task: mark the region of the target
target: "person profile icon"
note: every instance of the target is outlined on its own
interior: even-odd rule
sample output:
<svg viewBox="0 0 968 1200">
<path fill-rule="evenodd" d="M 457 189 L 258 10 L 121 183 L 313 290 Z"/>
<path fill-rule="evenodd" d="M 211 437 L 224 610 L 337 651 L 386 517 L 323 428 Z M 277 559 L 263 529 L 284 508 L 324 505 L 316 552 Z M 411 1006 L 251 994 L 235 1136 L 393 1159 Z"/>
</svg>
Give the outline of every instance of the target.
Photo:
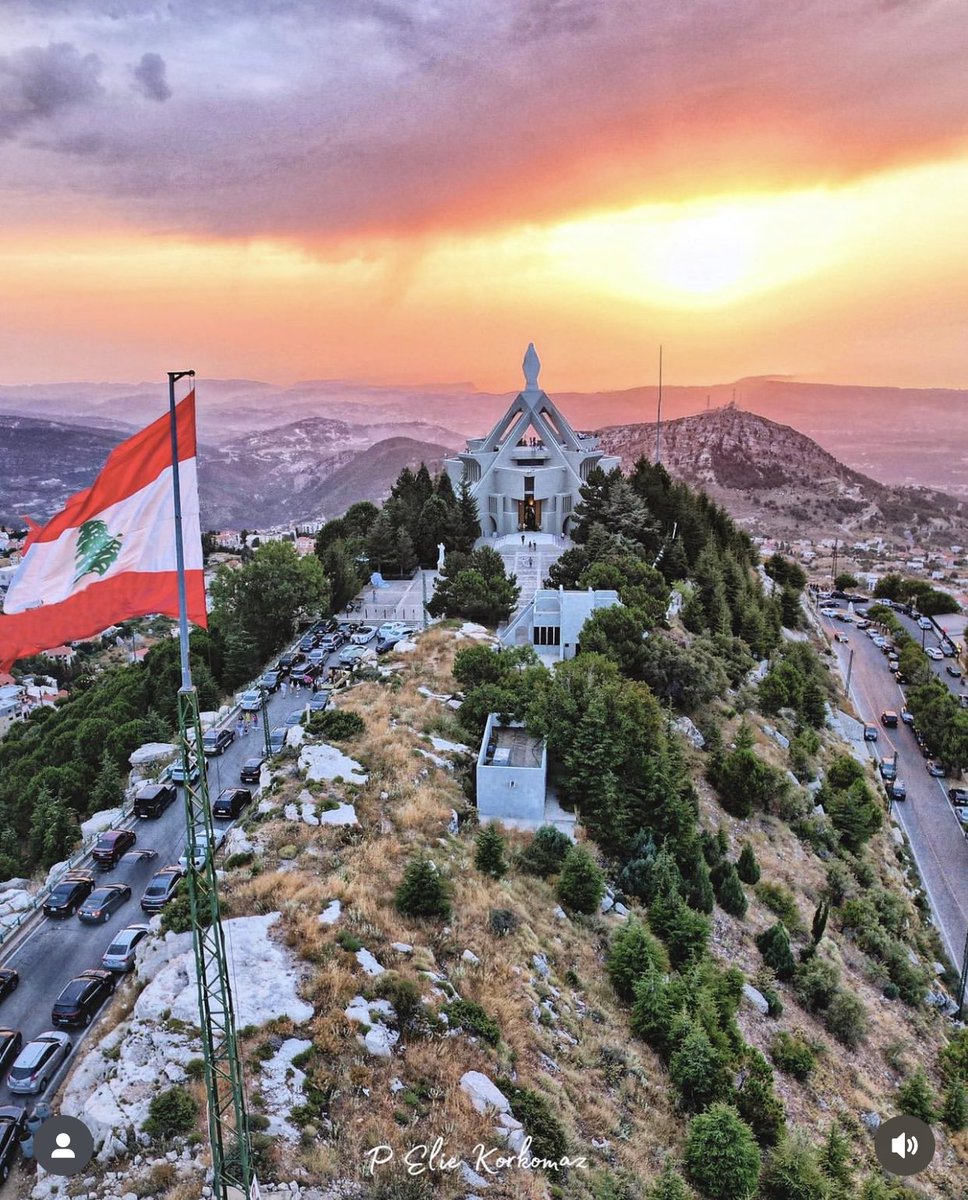
<svg viewBox="0 0 968 1200">
<path fill-rule="evenodd" d="M 57 1133 L 55 1140 L 58 1147 L 50 1152 L 51 1159 L 75 1159 L 74 1151 L 70 1149 L 71 1135 L 65 1132 Z"/>
</svg>

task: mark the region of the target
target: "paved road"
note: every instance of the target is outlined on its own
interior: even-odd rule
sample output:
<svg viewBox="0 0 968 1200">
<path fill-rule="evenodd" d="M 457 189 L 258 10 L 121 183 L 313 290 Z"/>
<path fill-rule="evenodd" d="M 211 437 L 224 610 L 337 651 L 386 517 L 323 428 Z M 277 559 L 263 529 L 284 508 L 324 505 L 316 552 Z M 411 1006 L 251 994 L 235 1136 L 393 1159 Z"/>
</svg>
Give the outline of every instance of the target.
<svg viewBox="0 0 968 1200">
<path fill-rule="evenodd" d="M 99 881 L 131 883 L 133 897 L 103 925 L 86 925 L 74 918 L 52 920 L 42 916 L 37 926 L 5 957 L 2 965 L 16 968 L 20 974 L 20 987 L 0 1004 L 0 1026 L 20 1030 L 25 1042 L 51 1027 L 50 1011 L 55 998 L 70 979 L 84 969 L 100 965 L 100 959 L 117 931 L 129 924 L 148 920 L 140 908 L 140 897 L 153 872 L 167 864 L 177 862 L 185 846 L 184 799 L 180 788 L 178 798 L 159 819 L 133 821 L 138 840 L 136 849 L 149 848 L 158 852 L 152 861 L 124 862 L 108 872 L 94 872 Z M 260 728 L 237 740 L 219 757 L 208 761 L 209 792 L 214 799 L 221 787 L 238 785 L 241 762 L 259 751 L 264 742 Z M 283 724 L 287 713 L 300 706 L 298 700 L 277 693 L 269 699 L 270 726 Z M 0 1104 L 34 1102 L 39 1098 L 11 1096 L 4 1079 L 0 1085 Z M 76 1048 L 84 1031 L 74 1031 L 71 1036 Z M 57 1080 L 49 1090 L 56 1090 Z"/>
<path fill-rule="evenodd" d="M 936 629 L 926 631 L 919 628 L 915 620 L 899 612 L 894 612 L 896 617 L 905 629 L 916 642 L 926 648 L 935 647 L 941 649 L 941 638 Z M 963 680 L 957 680 L 948 675 L 946 669 L 948 665 L 960 665 L 957 658 L 946 658 L 941 661 L 928 659 L 931 670 L 949 689 L 953 694 L 960 697 L 965 691 Z"/>
<path fill-rule="evenodd" d="M 833 643 L 842 674 L 846 676 L 850 650 L 854 650 L 850 693 L 861 718 L 879 727 L 879 742 L 868 746 L 884 759 L 898 753 L 898 777 L 907 784 L 907 800 L 893 806 L 912 847 L 943 943 L 954 965 L 961 965 L 968 925 L 968 843 L 947 799 L 946 791 L 951 782 L 928 776 L 924 760 L 909 728 L 901 723 L 896 730 L 885 730 L 878 719 L 885 709 L 901 710 L 905 695 L 887 665 L 887 659 L 864 632 L 833 618 L 821 618 L 829 634 L 846 633 L 850 643 Z"/>
</svg>

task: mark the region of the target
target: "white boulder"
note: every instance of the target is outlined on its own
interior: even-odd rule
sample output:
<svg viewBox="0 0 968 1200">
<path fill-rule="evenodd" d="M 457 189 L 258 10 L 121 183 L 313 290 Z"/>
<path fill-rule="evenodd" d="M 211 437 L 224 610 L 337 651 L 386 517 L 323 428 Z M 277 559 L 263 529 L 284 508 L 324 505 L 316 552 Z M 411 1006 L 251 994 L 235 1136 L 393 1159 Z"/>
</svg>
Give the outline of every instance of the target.
<svg viewBox="0 0 968 1200">
<path fill-rule="evenodd" d="M 483 1114 L 490 1110 L 510 1114 L 511 1110 L 510 1103 L 489 1077 L 478 1071 L 468 1071 L 460 1078 L 460 1088 L 469 1098 L 476 1111 Z"/>
</svg>

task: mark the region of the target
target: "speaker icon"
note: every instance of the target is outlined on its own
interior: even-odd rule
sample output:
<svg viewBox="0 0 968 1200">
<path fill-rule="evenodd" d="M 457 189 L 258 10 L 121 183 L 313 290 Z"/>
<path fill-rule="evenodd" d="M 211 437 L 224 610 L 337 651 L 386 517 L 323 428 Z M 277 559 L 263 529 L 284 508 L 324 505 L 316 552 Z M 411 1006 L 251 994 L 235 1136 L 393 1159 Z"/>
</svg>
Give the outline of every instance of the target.
<svg viewBox="0 0 968 1200">
<path fill-rule="evenodd" d="M 891 1139 L 891 1150 L 893 1154 L 903 1159 L 908 1156 L 912 1156 L 917 1155 L 919 1147 L 918 1139 L 912 1135 L 906 1135 L 902 1133 Z"/>
</svg>

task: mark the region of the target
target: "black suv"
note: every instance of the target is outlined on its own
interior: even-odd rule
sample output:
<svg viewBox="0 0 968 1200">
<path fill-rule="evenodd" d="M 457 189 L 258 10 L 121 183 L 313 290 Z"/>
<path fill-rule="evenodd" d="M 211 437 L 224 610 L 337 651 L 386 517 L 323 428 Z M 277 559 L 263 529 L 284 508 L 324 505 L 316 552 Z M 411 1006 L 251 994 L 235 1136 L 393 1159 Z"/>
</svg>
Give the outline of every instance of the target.
<svg viewBox="0 0 968 1200">
<path fill-rule="evenodd" d="M 222 790 L 212 805 L 212 817 L 218 819 L 234 819 L 238 817 L 243 809 L 252 799 L 251 790 L 243 788 L 229 788 Z"/>
<path fill-rule="evenodd" d="M 70 871 L 53 888 L 43 906 L 43 913 L 49 917 L 71 917 L 95 887 L 94 875 L 84 871 Z"/>
<path fill-rule="evenodd" d="M 0 1031 L 0 1077 L 5 1076 L 7 1071 L 22 1049 L 23 1041 L 21 1032 L 3 1027 Z"/>
<path fill-rule="evenodd" d="M 116 980 L 112 972 L 99 968 L 91 968 L 81 973 L 69 982 L 55 1001 L 51 1014 L 52 1023 L 59 1028 L 80 1028 L 88 1025 L 97 1011 L 113 992 Z"/>
<path fill-rule="evenodd" d="M 92 852 L 92 856 L 96 864 L 102 869 L 109 869 L 115 866 L 123 856 L 136 842 L 136 835 L 131 830 L 109 830 L 101 834 Z"/>
<path fill-rule="evenodd" d="M 243 764 L 240 773 L 240 780 L 244 783 L 258 783 L 260 779 L 262 766 L 265 760 L 265 755 L 249 758 Z"/>
<path fill-rule="evenodd" d="M 25 1106 L 14 1105 L 0 1107 L 0 1181 L 5 1181 L 8 1177 L 26 1130 L 27 1111 Z"/>
<path fill-rule="evenodd" d="M 158 818 L 176 798 L 177 794 L 176 788 L 170 784 L 145 784 L 139 790 L 134 801 L 134 813 L 139 818 Z"/>
<path fill-rule="evenodd" d="M 203 754 L 208 755 L 221 755 L 235 741 L 235 731 L 231 729 L 224 729 L 218 730 L 210 729 L 203 736 Z"/>
</svg>

